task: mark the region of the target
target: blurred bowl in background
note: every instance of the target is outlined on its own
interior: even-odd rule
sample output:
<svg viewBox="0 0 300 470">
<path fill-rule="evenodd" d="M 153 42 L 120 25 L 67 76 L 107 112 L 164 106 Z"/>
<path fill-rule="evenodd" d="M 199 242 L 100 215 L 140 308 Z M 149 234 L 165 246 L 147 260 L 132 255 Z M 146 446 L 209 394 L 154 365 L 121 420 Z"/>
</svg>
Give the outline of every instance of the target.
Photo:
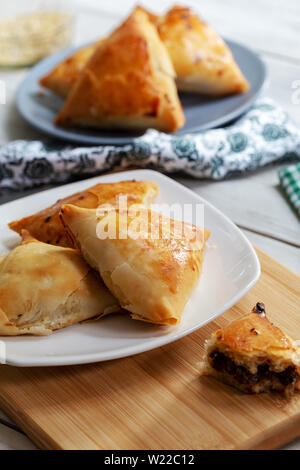
<svg viewBox="0 0 300 470">
<path fill-rule="evenodd" d="M 33 64 L 45 57 L 69 45 L 72 36 L 73 22 L 73 15 L 64 8 L 68 2 L 49 1 L 49 0 L 36 4 L 33 0 L 29 3 L 23 0 L 22 5 L 19 1 L 12 0 L 10 8 L 6 6 L 5 10 L 0 12 L 0 67 L 28 66 Z"/>
</svg>

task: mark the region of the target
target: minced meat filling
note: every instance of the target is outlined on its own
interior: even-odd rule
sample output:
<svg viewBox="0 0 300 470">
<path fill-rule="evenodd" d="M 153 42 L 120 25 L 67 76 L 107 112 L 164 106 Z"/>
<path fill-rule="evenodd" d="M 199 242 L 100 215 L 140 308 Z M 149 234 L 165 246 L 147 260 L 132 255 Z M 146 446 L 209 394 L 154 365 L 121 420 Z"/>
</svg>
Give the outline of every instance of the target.
<svg viewBox="0 0 300 470">
<path fill-rule="evenodd" d="M 251 374 L 246 367 L 238 365 L 230 358 L 224 354 L 218 351 L 213 351 L 210 355 L 211 365 L 216 371 L 226 373 L 233 377 L 241 384 L 254 384 L 263 380 L 277 381 L 283 386 L 286 386 L 294 382 L 298 377 L 295 367 L 290 366 L 281 372 L 277 372 L 271 371 L 268 364 L 259 365 L 255 374 Z"/>
</svg>

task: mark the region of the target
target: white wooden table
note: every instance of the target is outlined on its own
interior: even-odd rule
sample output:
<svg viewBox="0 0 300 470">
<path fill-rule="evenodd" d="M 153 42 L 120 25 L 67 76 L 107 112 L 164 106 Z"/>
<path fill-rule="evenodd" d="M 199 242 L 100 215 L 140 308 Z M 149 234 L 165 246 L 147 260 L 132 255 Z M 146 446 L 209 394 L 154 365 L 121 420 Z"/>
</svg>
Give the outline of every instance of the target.
<svg viewBox="0 0 300 470">
<path fill-rule="evenodd" d="M 299 33 L 300 29 L 300 0 L 253 0 L 249 2 L 245 0 L 195 0 L 185 2 L 197 7 L 205 19 L 214 26 L 221 35 L 237 40 L 259 51 L 268 66 L 270 78 L 268 88 L 264 93 L 278 101 L 300 125 L 300 106 L 292 102 L 293 82 L 300 79 Z M 277 171 L 280 165 L 275 165 L 246 176 L 218 182 L 180 178 L 180 182 L 192 189 L 221 209 L 225 213 L 240 227 L 254 244 L 295 272 L 300 275 L 300 226 L 298 217 L 288 204 L 281 192 L 278 184 Z M 104 36 L 137 3 L 133 0 L 115 0 L 111 2 L 104 0 L 74 0 L 74 11 L 77 17 L 74 35 L 74 45 Z M 41 134 L 28 126 L 17 113 L 14 103 L 16 90 L 27 70 L 9 71 L 1 70 L 0 80 L 4 80 L 7 86 L 7 105 L 0 108 L 0 146 L 14 139 L 44 138 Z M 0 449 L 34 449 L 35 447 L 25 435 L 0 411 Z M 173 2 L 161 0 L 149 0 L 142 3 L 155 11 L 162 11 Z M 0 196 L 0 204 L 24 195 L 32 191 L 25 191 L 22 193 Z M 300 439 L 284 448 L 300 449 Z"/>
</svg>

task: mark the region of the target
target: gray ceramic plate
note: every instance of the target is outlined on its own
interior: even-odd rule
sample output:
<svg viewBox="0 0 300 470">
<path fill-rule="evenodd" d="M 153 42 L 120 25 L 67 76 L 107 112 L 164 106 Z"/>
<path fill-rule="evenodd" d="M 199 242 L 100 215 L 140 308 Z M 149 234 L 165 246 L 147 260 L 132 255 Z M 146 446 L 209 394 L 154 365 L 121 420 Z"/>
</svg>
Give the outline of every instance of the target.
<svg viewBox="0 0 300 470">
<path fill-rule="evenodd" d="M 54 118 L 62 106 L 63 102 L 60 98 L 46 90 L 42 97 L 37 93 L 41 88 L 38 83 L 40 78 L 51 70 L 55 65 L 74 52 L 77 48 L 71 48 L 46 58 L 33 67 L 19 88 L 17 98 L 17 106 L 22 116 L 32 125 L 48 134 L 61 139 L 69 141 L 94 145 L 101 144 L 124 144 L 129 143 L 135 138 L 141 136 L 144 132 L 95 130 L 87 128 L 81 129 L 76 128 L 63 129 L 54 124 Z M 219 98 L 209 98 L 189 93 L 179 94 L 183 106 L 186 119 L 186 125 L 176 133 L 180 135 L 200 131 L 224 125 L 244 113 L 257 97 L 266 81 L 266 69 L 265 65 L 257 54 L 246 47 L 232 41 L 226 41 L 242 71 L 251 84 L 251 88 L 247 93 Z"/>
</svg>

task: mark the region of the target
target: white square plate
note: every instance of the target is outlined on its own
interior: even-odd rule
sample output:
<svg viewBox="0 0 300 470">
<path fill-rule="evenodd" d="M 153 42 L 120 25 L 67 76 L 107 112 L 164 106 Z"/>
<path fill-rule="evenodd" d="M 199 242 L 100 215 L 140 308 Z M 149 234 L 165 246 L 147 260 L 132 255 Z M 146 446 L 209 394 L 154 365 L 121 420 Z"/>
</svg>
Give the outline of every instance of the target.
<svg viewBox="0 0 300 470">
<path fill-rule="evenodd" d="M 42 366 L 90 363 L 124 357 L 152 349 L 174 341 L 198 329 L 234 305 L 256 282 L 260 275 L 260 265 L 254 249 L 244 235 L 228 218 L 206 201 L 185 187 L 158 172 L 149 170 L 135 170 L 93 178 L 38 193 L 0 206 L 1 229 L 0 234 L 0 252 L 9 251 L 19 241 L 19 237 L 7 227 L 7 222 L 29 215 L 50 205 L 58 199 L 91 186 L 99 182 L 113 182 L 132 179 L 140 180 L 146 179 L 155 181 L 161 187 L 156 203 L 204 204 L 205 226 L 212 232 L 205 253 L 202 276 L 184 310 L 181 323 L 176 326 L 157 326 L 130 319 L 129 315 L 112 315 L 96 322 L 75 325 L 55 332 L 47 337 L 24 336 L 20 337 L 0 337 L 6 344 L 6 364 L 21 366 Z M 193 222 L 187 218 L 185 222 Z"/>
</svg>

